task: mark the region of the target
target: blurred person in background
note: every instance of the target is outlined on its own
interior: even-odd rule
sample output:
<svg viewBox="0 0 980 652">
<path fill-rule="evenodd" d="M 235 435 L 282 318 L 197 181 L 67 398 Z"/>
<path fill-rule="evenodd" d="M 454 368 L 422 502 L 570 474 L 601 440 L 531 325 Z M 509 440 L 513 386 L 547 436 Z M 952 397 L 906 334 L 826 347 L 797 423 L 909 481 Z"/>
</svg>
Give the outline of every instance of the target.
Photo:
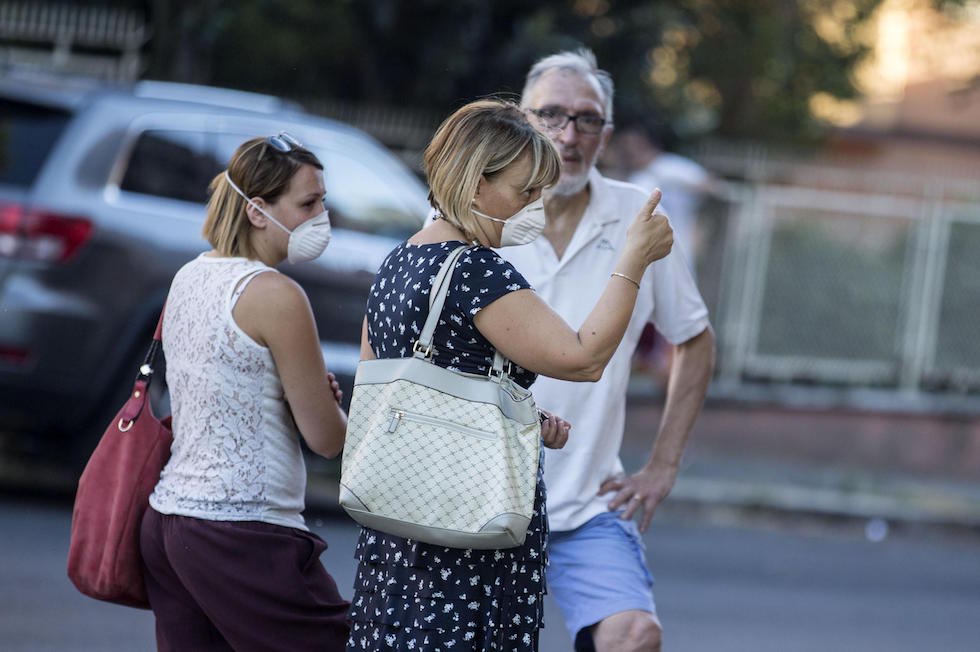
<svg viewBox="0 0 980 652">
<path fill-rule="evenodd" d="M 715 180 L 707 170 L 695 161 L 668 151 L 676 137 L 668 125 L 651 118 L 631 120 L 617 127 L 605 155 L 613 149 L 613 166 L 625 180 L 649 191 L 657 187 L 665 194 L 660 206 L 668 213 L 675 236 L 675 254 L 684 256 L 692 275 L 696 276 L 696 269 L 701 250 L 698 227 L 698 215 L 704 199 L 714 191 Z M 634 369 L 651 375 L 661 387 L 667 387 L 672 362 L 673 346 L 649 323 L 642 332 L 634 359 Z"/>
<path fill-rule="evenodd" d="M 318 258 L 330 240 L 330 222 L 324 207 L 323 167 L 316 156 L 284 132 L 278 136 L 249 139 L 236 150 L 226 171 L 213 178 L 203 234 L 213 248 L 185 265 L 175 274 L 166 303 L 162 334 L 173 415 L 173 452 L 156 486 L 141 526 L 141 548 L 147 592 L 155 617 L 159 650 L 342 650 L 348 636 L 345 601 L 319 559 L 327 544 L 303 522 L 306 476 L 300 436 L 316 454 L 333 458 L 342 451 L 346 425 L 339 386 L 325 367 L 308 297 L 297 283 L 273 268 L 285 259 L 295 263 Z"/>
<path fill-rule="evenodd" d="M 701 408 L 713 367 L 714 340 L 706 308 L 683 256 L 674 251 L 649 267 L 637 283 L 638 298 L 624 339 L 601 377 L 593 383 L 575 384 L 540 376 L 533 388 L 537 400 L 575 424 L 575 432 L 564 449 L 546 451 L 545 474 L 552 531 L 549 541 L 548 587 L 560 606 L 576 649 L 605 651 L 660 650 L 661 630 L 652 593 L 653 580 L 643 555 L 641 533 L 647 530 L 655 510 L 674 485 L 686 440 Z M 597 157 L 613 133 L 613 82 L 608 74 L 598 68 L 593 53 L 585 49 L 548 56 L 531 67 L 523 90 L 522 105 L 543 132 L 550 134 L 562 158 L 561 179 L 544 193 L 546 224 L 541 238 L 523 247 L 509 247 L 501 252 L 560 316 L 574 326 L 583 323 L 628 243 L 626 217 L 643 205 L 647 194 L 635 185 L 605 179 L 595 168 Z M 638 472 L 625 477 L 619 454 L 624 432 L 626 391 L 632 355 L 644 326 L 651 320 L 677 350 L 669 381 L 663 416 L 649 460 Z M 641 514 L 639 528 L 631 519 Z"/>
<path fill-rule="evenodd" d="M 362 334 L 361 359 L 408 357 L 428 315 L 428 298 L 433 278 L 452 251 L 466 243 L 476 245 L 457 261 L 443 313 L 434 333 L 434 364 L 462 372 L 487 375 L 497 349 L 515 365 L 511 375 L 517 384 L 528 388 L 538 373 L 577 382 L 595 380 L 603 373 L 625 332 L 639 291 L 632 279 L 639 279 L 651 263 L 669 253 L 672 240 L 666 218 L 654 214 L 659 192 L 631 207 L 622 220 L 621 248 L 583 313 L 580 328 L 572 328 L 541 299 L 518 271 L 491 248 L 510 248 L 535 240 L 544 225 L 540 192 L 560 179 L 558 150 L 515 104 L 499 100 L 480 100 L 461 107 L 443 122 L 423 153 L 432 206 L 439 216 L 386 256 L 370 291 Z M 351 634 L 347 650 L 452 650 L 458 652 L 526 652 L 538 649 L 538 633 L 542 622 L 548 525 L 542 469 L 539 461 L 534 513 L 523 545 L 499 550 L 456 549 L 419 542 L 363 527 L 354 553 L 359 562 L 350 614 Z M 542 425 L 542 439 L 546 447 L 561 448 L 569 437 L 569 423 L 550 415 Z"/>
<path fill-rule="evenodd" d="M 634 120 L 617 129 L 614 139 L 627 175 L 625 180 L 649 191 L 659 188 L 665 196 L 661 206 L 668 214 L 675 234 L 675 243 L 680 245 L 680 253 L 684 255 L 693 274 L 699 249 L 696 239 L 698 214 L 703 200 L 712 191 L 713 183 L 712 175 L 696 161 L 665 150 L 672 138 L 669 127 L 649 120 Z"/>
</svg>

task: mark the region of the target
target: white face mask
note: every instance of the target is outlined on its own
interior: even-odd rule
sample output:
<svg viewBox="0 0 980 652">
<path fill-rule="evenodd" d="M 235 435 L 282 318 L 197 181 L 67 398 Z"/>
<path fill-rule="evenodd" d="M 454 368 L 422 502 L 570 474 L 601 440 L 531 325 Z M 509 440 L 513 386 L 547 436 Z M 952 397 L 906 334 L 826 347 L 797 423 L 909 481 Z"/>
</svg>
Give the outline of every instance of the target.
<svg viewBox="0 0 980 652">
<path fill-rule="evenodd" d="M 541 234 L 546 223 L 543 200 L 542 196 L 525 206 L 508 219 L 495 218 L 480 212 L 473 208 L 471 209 L 474 214 L 480 217 L 504 224 L 501 235 L 500 247 L 521 245 L 528 244 L 534 240 Z"/>
<path fill-rule="evenodd" d="M 275 218 L 252 201 L 231 179 L 226 169 L 225 174 L 226 179 L 233 189 L 249 203 L 289 235 L 287 250 L 287 258 L 290 263 L 296 263 L 314 260 L 321 255 L 329 243 L 331 236 L 331 225 L 329 219 L 329 211 L 325 209 L 319 214 L 304 222 L 293 230 L 287 228 Z"/>
</svg>

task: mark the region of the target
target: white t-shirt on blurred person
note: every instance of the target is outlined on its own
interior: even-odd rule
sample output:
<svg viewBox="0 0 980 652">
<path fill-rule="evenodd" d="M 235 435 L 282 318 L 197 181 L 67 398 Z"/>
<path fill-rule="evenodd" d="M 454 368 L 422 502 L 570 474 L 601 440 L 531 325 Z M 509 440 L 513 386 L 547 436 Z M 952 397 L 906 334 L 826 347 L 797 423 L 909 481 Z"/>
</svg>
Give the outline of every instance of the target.
<svg viewBox="0 0 980 652">
<path fill-rule="evenodd" d="M 672 153 L 661 153 L 645 167 L 632 173 L 627 180 L 649 192 L 658 187 L 664 193 L 661 205 L 670 218 L 674 233 L 675 242 L 680 243 L 685 253 L 690 255 L 694 250 L 694 239 L 699 205 L 701 201 L 701 189 L 710 181 L 710 175 L 703 167 L 694 161 Z M 689 263 L 695 262 L 689 259 Z"/>
</svg>

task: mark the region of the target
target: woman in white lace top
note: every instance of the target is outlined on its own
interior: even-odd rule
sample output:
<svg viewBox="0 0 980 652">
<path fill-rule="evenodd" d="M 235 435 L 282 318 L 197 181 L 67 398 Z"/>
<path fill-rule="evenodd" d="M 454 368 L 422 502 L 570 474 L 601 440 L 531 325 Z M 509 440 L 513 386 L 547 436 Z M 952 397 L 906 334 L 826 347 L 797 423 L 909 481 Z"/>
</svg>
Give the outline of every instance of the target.
<svg viewBox="0 0 980 652">
<path fill-rule="evenodd" d="M 332 458 L 342 451 L 346 424 L 336 380 L 325 368 L 309 300 L 299 285 L 273 268 L 285 259 L 295 262 L 317 258 L 329 242 L 330 226 L 324 203 L 323 166 L 314 155 L 288 134 L 248 140 L 236 150 L 227 170 L 214 178 L 203 233 L 213 248 L 177 271 L 167 301 L 162 332 L 173 415 L 173 455 L 161 474 L 142 525 L 141 544 L 148 595 L 155 615 L 159 650 L 244 649 L 341 650 L 347 636 L 346 603 L 318 558 L 327 545 L 306 527 L 303 516 L 306 473 L 299 437 L 316 453 Z"/>
</svg>

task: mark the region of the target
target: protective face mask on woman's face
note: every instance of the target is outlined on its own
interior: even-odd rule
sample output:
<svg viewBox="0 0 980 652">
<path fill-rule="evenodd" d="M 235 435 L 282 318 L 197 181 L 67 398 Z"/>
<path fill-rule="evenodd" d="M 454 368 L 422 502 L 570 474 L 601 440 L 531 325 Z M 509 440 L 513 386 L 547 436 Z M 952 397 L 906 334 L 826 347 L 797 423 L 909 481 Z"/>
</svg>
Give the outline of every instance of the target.
<svg viewBox="0 0 980 652">
<path fill-rule="evenodd" d="M 528 244 L 534 240 L 541 234 L 546 223 L 543 201 L 543 197 L 538 197 L 537 199 L 527 204 L 519 211 L 507 219 L 495 218 L 471 208 L 472 212 L 477 216 L 497 222 L 503 223 L 500 245 L 502 247 Z"/>
<path fill-rule="evenodd" d="M 233 189 L 249 203 L 289 235 L 287 250 L 287 258 L 290 263 L 296 263 L 314 260 L 321 255 L 329 243 L 331 236 L 331 225 L 329 219 L 329 211 L 325 209 L 319 214 L 301 224 L 293 230 L 287 228 L 275 218 L 252 201 L 231 179 L 226 169 L 225 174 L 226 179 Z"/>
</svg>

